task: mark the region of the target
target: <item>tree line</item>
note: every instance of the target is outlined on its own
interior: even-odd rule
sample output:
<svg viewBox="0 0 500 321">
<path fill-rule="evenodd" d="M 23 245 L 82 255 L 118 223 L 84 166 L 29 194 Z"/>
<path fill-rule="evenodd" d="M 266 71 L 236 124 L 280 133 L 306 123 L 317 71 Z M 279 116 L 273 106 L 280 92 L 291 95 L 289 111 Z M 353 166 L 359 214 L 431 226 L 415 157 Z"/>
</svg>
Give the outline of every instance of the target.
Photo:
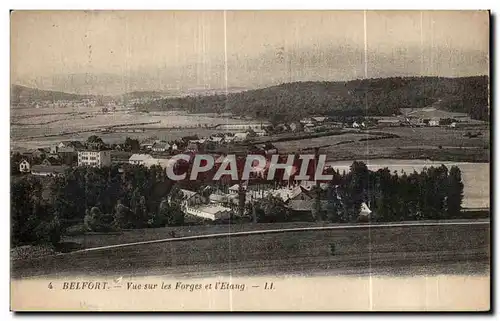
<svg viewBox="0 0 500 321">
<path fill-rule="evenodd" d="M 311 115 L 321 115 L 339 117 L 370 116 L 389 116 L 400 113 L 400 108 L 417 108 L 428 107 L 436 103 L 440 109 L 468 113 L 473 119 L 489 120 L 488 102 L 489 92 L 488 88 L 489 80 L 488 76 L 477 76 L 475 77 L 449 78 L 437 77 L 398 77 L 355 80 L 344 82 L 322 82 L 316 81 L 287 83 L 275 86 L 225 95 L 195 96 L 159 99 L 136 107 L 144 111 L 181 109 L 193 113 L 225 113 L 230 112 L 236 115 L 244 115 L 273 122 L 284 121 L 295 121 Z"/>
</svg>

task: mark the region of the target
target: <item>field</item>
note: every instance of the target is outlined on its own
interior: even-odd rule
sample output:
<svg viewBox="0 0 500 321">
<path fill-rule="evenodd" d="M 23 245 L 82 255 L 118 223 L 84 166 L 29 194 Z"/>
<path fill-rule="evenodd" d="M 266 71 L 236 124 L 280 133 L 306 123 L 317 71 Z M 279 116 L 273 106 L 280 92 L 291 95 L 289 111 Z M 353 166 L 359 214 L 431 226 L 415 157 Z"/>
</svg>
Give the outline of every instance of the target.
<svg viewBox="0 0 500 321">
<path fill-rule="evenodd" d="M 295 152 L 301 150 L 309 150 L 315 147 L 321 147 L 321 153 L 326 154 L 329 160 L 343 160 L 385 158 L 412 159 L 450 160 L 459 161 L 489 162 L 490 152 L 489 148 L 490 138 L 488 125 L 472 128 L 464 128 L 422 127 L 418 128 L 402 127 L 388 127 L 380 129 L 354 132 L 346 131 L 340 135 L 325 136 L 311 139 L 307 139 L 283 141 L 272 143 L 277 146 L 280 152 Z M 481 132 L 480 136 L 471 138 L 465 137 L 468 132 L 475 134 Z M 398 136 L 396 137 L 384 137 L 384 133 Z"/>
<path fill-rule="evenodd" d="M 11 140 L 14 147 L 28 148 L 29 149 L 49 146 L 54 143 L 63 140 L 85 140 L 88 136 L 98 133 L 106 143 L 114 143 L 123 142 L 126 136 L 143 139 L 154 136 L 163 139 L 177 139 L 183 136 L 197 134 L 202 136 L 211 134 L 220 131 L 206 128 L 219 124 L 234 123 L 241 123 L 241 120 L 209 114 L 198 114 L 188 115 L 183 112 L 166 112 L 144 113 L 138 112 L 128 109 L 119 109 L 115 112 L 103 113 L 100 108 L 33 108 L 13 109 L 11 116 Z M 114 126 L 123 126 L 145 128 L 145 133 L 101 133 L 101 129 Z"/>
<path fill-rule="evenodd" d="M 489 272 L 490 243 L 490 225 L 486 222 L 471 221 L 455 225 L 447 225 L 371 227 L 365 226 L 360 228 L 293 232 L 210 238 L 205 239 L 159 243 L 73 253 L 30 260 L 12 261 L 12 276 L 16 278 L 43 276 L 73 276 L 78 275 L 95 276 L 118 275 L 126 276 L 155 275 L 179 275 L 188 277 L 204 275 L 245 275 L 336 274 L 427 274 L 446 273 L 483 274 Z"/>
</svg>

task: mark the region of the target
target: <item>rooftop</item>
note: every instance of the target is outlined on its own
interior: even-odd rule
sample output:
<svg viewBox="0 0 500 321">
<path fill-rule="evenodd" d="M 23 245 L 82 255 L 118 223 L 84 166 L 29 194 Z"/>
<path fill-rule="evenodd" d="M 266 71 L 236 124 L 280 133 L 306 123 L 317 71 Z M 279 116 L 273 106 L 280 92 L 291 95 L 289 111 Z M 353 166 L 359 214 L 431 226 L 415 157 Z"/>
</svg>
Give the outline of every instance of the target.
<svg viewBox="0 0 500 321">
<path fill-rule="evenodd" d="M 64 171 L 69 167 L 62 165 L 61 166 L 55 165 L 49 166 L 43 165 L 34 165 L 31 167 L 31 171 L 33 172 L 48 173 L 64 173 Z"/>
<path fill-rule="evenodd" d="M 153 159 L 153 156 L 152 156 L 148 154 L 133 154 L 129 159 L 129 161 L 143 161 L 147 159 Z"/>
</svg>

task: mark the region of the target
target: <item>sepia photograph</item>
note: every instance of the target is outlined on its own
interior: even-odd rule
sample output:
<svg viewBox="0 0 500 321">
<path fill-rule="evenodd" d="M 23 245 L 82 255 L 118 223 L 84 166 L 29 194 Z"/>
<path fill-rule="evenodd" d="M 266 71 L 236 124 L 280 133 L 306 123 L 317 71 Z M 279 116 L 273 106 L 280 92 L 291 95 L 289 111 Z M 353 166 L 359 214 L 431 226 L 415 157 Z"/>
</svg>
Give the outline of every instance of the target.
<svg viewBox="0 0 500 321">
<path fill-rule="evenodd" d="M 490 131 L 490 11 L 484 10 L 119 10 L 11 10 L 10 19 L 10 307 L 12 311 L 462 311 L 486 312 L 491 310 Z"/>
</svg>

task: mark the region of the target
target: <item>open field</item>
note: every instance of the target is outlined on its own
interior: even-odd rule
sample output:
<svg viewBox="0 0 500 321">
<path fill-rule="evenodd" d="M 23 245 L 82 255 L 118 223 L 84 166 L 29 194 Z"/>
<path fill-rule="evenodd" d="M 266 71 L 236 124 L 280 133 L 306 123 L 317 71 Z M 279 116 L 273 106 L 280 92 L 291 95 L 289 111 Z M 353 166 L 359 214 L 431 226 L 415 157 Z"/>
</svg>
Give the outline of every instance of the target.
<svg viewBox="0 0 500 321">
<path fill-rule="evenodd" d="M 220 131 L 203 128 L 228 123 L 242 123 L 242 120 L 226 117 L 220 117 L 210 114 L 188 114 L 179 111 L 144 113 L 122 108 L 114 112 L 103 113 L 100 106 L 93 108 L 33 108 L 13 109 L 11 116 L 11 139 L 14 146 L 29 148 L 46 147 L 56 141 L 67 140 L 81 140 L 93 134 L 98 134 L 108 143 L 122 142 L 126 136 L 134 136 L 138 138 L 146 138 L 152 136 L 157 136 L 163 139 L 176 139 L 186 135 L 198 134 L 205 135 Z M 146 129 L 145 133 L 110 133 L 106 134 L 99 132 L 104 128 L 124 125 Z"/>
<path fill-rule="evenodd" d="M 338 229 L 235 236 L 226 236 L 195 240 L 175 240 L 170 242 L 149 244 L 66 254 L 30 260 L 12 261 L 12 276 L 16 278 L 50 276 L 72 276 L 81 275 L 92 276 L 119 275 L 123 276 L 158 275 L 178 275 L 189 276 L 230 274 L 235 275 L 278 274 L 362 274 L 366 273 L 385 274 L 423 274 L 446 273 L 484 274 L 489 272 L 490 250 L 490 227 L 488 222 L 473 221 L 452 225 L 403 226 L 375 227 L 363 226 L 353 229 Z"/>
<path fill-rule="evenodd" d="M 367 139 L 380 138 L 384 136 L 378 135 L 370 134 L 362 132 L 346 132 L 341 134 L 312 138 L 298 140 L 294 140 L 272 143 L 277 147 L 280 152 L 295 152 L 315 147 L 328 148 L 344 144 L 351 144 L 357 142 L 363 141 Z"/>
<path fill-rule="evenodd" d="M 418 128 L 400 127 L 378 129 L 358 132 L 360 133 L 348 133 L 340 135 L 326 136 L 318 138 L 288 141 L 274 143 L 280 148 L 280 152 L 295 152 L 297 148 L 308 148 L 321 147 L 321 153 L 326 153 L 329 160 L 345 160 L 378 158 L 425 159 L 485 162 L 489 162 L 490 153 L 489 146 L 490 142 L 489 127 L 481 127 L 473 130 L 464 128 L 456 129 L 437 127 L 422 127 Z M 393 134 L 400 137 L 376 139 L 382 133 Z M 483 135 L 473 138 L 463 137 L 469 132 L 476 133 L 479 131 Z"/>
</svg>

